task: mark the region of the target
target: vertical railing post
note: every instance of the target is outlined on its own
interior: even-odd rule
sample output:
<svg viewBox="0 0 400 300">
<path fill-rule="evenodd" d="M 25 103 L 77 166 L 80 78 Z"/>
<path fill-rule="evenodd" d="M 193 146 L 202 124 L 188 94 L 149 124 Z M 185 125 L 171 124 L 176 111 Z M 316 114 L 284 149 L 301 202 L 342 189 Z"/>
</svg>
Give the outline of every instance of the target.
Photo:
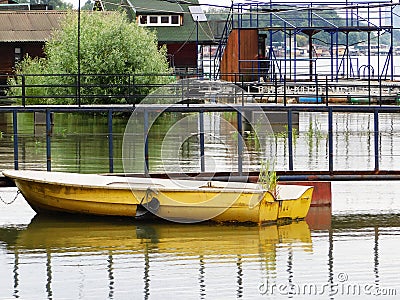
<svg viewBox="0 0 400 300">
<path fill-rule="evenodd" d="M 328 94 L 329 94 L 328 77 L 329 76 L 326 76 L 325 83 L 325 98 L 326 104 L 328 107 L 329 98 Z"/>
<path fill-rule="evenodd" d="M 22 84 L 21 90 L 22 102 L 22 106 L 25 106 L 26 104 L 26 80 L 25 75 L 20 75 L 23 77 L 21 78 Z"/>
<path fill-rule="evenodd" d="M 242 113 L 238 108 L 237 112 L 237 116 L 238 144 L 238 170 L 239 176 L 241 176 L 243 172 L 243 130 L 242 117 Z"/>
<path fill-rule="evenodd" d="M 199 127 L 200 133 L 199 131 L 200 137 L 200 158 L 201 172 L 205 172 L 205 149 L 204 130 L 204 113 L 205 112 L 201 111 L 199 113 Z"/>
<path fill-rule="evenodd" d="M 46 153 L 47 171 L 51 171 L 51 111 L 48 109 L 46 109 Z"/>
<path fill-rule="evenodd" d="M 328 112 L 328 156 L 329 172 L 332 173 L 333 171 L 333 112 L 332 107 L 329 107 Z"/>
<path fill-rule="evenodd" d="M 382 103 L 382 84 L 381 77 L 378 76 L 379 92 L 379 104 L 381 107 Z"/>
<path fill-rule="evenodd" d="M 375 165 L 374 169 L 375 171 L 379 171 L 379 116 L 378 111 L 376 108 L 374 111 L 374 155 Z"/>
<path fill-rule="evenodd" d="M 131 76 L 130 74 L 126 75 L 128 76 L 127 90 L 126 95 L 127 93 L 127 98 L 126 100 L 128 104 L 130 104 L 131 94 Z"/>
<path fill-rule="evenodd" d="M 18 134 L 17 115 L 17 111 L 15 108 L 13 111 L 13 136 L 14 154 L 14 169 L 17 170 L 19 169 L 19 165 L 18 158 L 19 155 L 18 150 Z"/>
<path fill-rule="evenodd" d="M 284 75 L 283 81 L 284 79 L 284 84 L 283 88 L 284 88 L 283 94 L 283 98 L 284 106 L 286 106 L 287 101 L 286 96 L 287 98 L 286 91 L 286 75 Z"/>
<path fill-rule="evenodd" d="M 292 114 L 292 110 L 291 108 L 287 111 L 288 129 L 288 146 L 289 170 L 292 171 L 293 171 L 293 133 Z"/>
<path fill-rule="evenodd" d="M 144 111 L 144 167 L 145 175 L 148 176 L 149 174 L 149 157 L 148 138 L 148 111 L 146 108 Z"/>
<path fill-rule="evenodd" d="M 110 108 L 110 110 L 108 110 L 108 137 L 109 155 L 109 172 L 112 173 L 114 172 L 113 150 L 113 123 L 112 125 L 113 119 L 113 112 Z"/>
</svg>

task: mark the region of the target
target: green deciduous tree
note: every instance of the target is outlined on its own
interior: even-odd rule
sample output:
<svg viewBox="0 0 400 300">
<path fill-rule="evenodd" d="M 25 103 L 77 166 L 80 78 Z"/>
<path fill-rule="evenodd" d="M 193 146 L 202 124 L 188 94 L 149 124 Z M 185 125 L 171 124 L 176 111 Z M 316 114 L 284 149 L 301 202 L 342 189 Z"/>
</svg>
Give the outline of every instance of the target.
<svg viewBox="0 0 400 300">
<path fill-rule="evenodd" d="M 155 74 L 165 74 L 170 71 L 166 57 L 166 48 L 158 49 L 155 33 L 128 21 L 124 14 L 117 12 L 104 13 L 100 12 L 81 12 L 80 33 L 80 92 L 82 104 L 105 103 L 128 103 L 132 92 L 145 96 L 151 90 L 149 86 L 162 84 L 172 81 L 170 76 L 160 76 Z M 78 13 L 70 12 L 62 23 L 61 29 L 55 32 L 52 37 L 45 45 L 45 58 L 33 58 L 26 57 L 16 68 L 17 77 L 9 81 L 11 85 L 21 84 L 21 75 L 25 74 L 25 85 L 33 85 L 39 82 L 43 87 L 32 87 L 26 90 L 26 96 L 38 96 L 37 98 L 28 98 L 27 103 L 46 104 L 64 104 L 75 103 L 76 99 L 78 64 Z M 15 94 L 21 93 L 21 88 L 15 87 L 10 90 Z M 32 77 L 28 74 L 40 74 Z M 40 95 L 47 95 L 47 97 L 38 97 Z M 133 82 L 136 88 L 132 90 Z M 69 95 L 72 97 L 59 97 Z M 93 95 L 104 95 L 102 97 Z M 59 74 L 53 76 L 49 74 Z"/>
</svg>

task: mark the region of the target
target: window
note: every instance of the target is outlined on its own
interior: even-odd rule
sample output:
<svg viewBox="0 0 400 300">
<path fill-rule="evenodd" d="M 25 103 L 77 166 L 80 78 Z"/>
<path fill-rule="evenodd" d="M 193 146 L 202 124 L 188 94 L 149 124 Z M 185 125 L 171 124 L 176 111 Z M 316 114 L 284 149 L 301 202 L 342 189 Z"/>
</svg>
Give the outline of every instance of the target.
<svg viewBox="0 0 400 300">
<path fill-rule="evenodd" d="M 170 19 L 169 16 L 161 16 L 161 22 L 162 24 L 166 24 L 170 23 Z"/>
<path fill-rule="evenodd" d="M 22 59 L 22 49 L 19 47 L 15 47 L 14 52 L 14 63 L 15 65 L 21 61 Z"/>
<path fill-rule="evenodd" d="M 178 15 L 174 15 L 172 16 L 171 17 L 171 24 L 179 24 L 179 19 L 180 19 Z"/>
<path fill-rule="evenodd" d="M 139 16 L 138 21 L 139 19 L 139 25 L 142 25 L 147 24 L 147 16 Z"/>
<path fill-rule="evenodd" d="M 137 20 L 138 24 L 142 26 L 180 26 L 182 22 L 181 21 L 182 17 L 179 15 L 138 15 Z"/>
</svg>

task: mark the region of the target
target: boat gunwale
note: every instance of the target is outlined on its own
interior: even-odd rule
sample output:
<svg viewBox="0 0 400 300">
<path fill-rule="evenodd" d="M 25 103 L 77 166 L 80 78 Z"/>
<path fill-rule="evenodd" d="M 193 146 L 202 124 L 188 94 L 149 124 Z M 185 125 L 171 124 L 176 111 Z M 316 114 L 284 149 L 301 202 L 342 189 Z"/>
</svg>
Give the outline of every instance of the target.
<svg viewBox="0 0 400 300">
<path fill-rule="evenodd" d="M 191 193 L 195 192 L 214 193 L 230 193 L 253 194 L 260 194 L 264 195 L 267 193 L 271 195 L 276 201 L 286 201 L 295 200 L 301 197 L 313 186 L 298 186 L 299 192 L 294 196 L 290 197 L 280 198 L 281 194 L 276 197 L 268 190 L 255 187 L 261 187 L 261 185 L 256 183 L 244 183 L 248 186 L 254 186 L 255 188 L 244 187 L 240 188 L 234 188 L 223 186 L 230 184 L 230 182 L 216 181 L 195 181 L 199 183 L 203 182 L 205 186 L 190 187 L 180 188 L 168 186 L 162 186 L 159 184 L 153 182 L 145 187 L 143 186 L 147 183 L 136 183 L 119 181 L 116 183 L 127 185 L 125 186 L 113 186 L 113 180 L 106 184 L 84 184 L 71 182 L 65 183 L 60 181 L 34 178 L 27 176 L 19 176 L 12 173 L 23 172 L 28 174 L 34 172 L 50 174 L 81 176 L 95 176 L 101 178 L 113 179 L 115 177 L 121 178 L 118 176 L 106 176 L 99 174 L 87 174 L 58 172 L 36 171 L 28 171 L 8 170 L 2 171 L 3 175 L 15 181 L 22 181 L 61 186 L 67 187 L 108 190 L 121 190 L 140 191 L 144 192 L 150 189 L 151 190 L 162 192 L 170 192 Z M 157 181 L 163 181 L 167 182 L 171 179 L 150 178 L 146 178 L 146 180 Z M 212 184 L 220 183 L 222 186 L 206 186 L 211 183 Z M 294 187 L 293 185 L 277 185 L 280 187 L 285 186 L 285 188 Z M 173 181 L 185 182 L 187 180 L 181 179 Z M 232 184 L 236 184 L 238 182 L 231 182 Z M 144 185 L 140 187 L 134 185 Z M 143 178 L 138 179 L 143 181 Z"/>
<path fill-rule="evenodd" d="M 250 188 L 246 187 L 240 188 L 232 188 L 224 186 L 204 186 L 180 188 L 167 186 L 162 186 L 161 184 L 153 183 L 149 184 L 144 188 L 145 183 L 122 182 L 122 181 L 117 182 L 117 184 L 123 184 L 127 186 L 111 185 L 115 182 L 110 182 L 106 184 L 84 184 L 69 182 L 66 183 L 54 180 L 40 179 L 23 176 L 19 176 L 11 174 L 6 171 L 3 171 L 3 175 L 15 181 L 21 181 L 45 184 L 79 188 L 90 188 L 110 190 L 129 190 L 146 191 L 150 189 L 157 191 L 176 192 L 196 192 L 233 193 L 258 194 L 271 193 L 264 189 Z M 221 181 L 199 181 L 197 182 L 213 183 L 217 183 Z M 78 174 L 81 175 L 94 175 L 103 178 L 103 175 L 95 174 Z M 167 181 L 169 179 L 160 179 L 148 178 L 152 180 L 160 181 L 163 180 Z M 229 184 L 229 182 L 220 182 L 223 184 Z M 257 186 L 259 185 L 250 183 L 252 185 Z M 107 178 L 112 178 L 112 176 L 107 176 Z M 69 173 L 73 175 L 78 173 Z M 53 172 L 57 174 L 61 172 Z M 39 172 L 46 172 L 44 171 L 36 171 Z M 67 172 L 62 174 L 68 174 Z M 179 181 L 185 181 L 184 179 Z M 143 186 L 136 186 L 141 185 Z"/>
</svg>

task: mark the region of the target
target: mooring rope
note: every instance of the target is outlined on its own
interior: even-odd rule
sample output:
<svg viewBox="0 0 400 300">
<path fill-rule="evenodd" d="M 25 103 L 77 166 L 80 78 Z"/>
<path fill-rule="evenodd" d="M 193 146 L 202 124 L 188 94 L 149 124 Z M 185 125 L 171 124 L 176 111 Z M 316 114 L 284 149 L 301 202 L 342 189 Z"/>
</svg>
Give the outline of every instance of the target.
<svg viewBox="0 0 400 300">
<path fill-rule="evenodd" d="M 7 205 L 9 205 L 15 202 L 18 197 L 21 193 L 20 190 L 17 190 L 17 192 L 13 200 L 9 202 L 5 201 L 1 196 L 0 194 L 0 200 Z"/>
</svg>

